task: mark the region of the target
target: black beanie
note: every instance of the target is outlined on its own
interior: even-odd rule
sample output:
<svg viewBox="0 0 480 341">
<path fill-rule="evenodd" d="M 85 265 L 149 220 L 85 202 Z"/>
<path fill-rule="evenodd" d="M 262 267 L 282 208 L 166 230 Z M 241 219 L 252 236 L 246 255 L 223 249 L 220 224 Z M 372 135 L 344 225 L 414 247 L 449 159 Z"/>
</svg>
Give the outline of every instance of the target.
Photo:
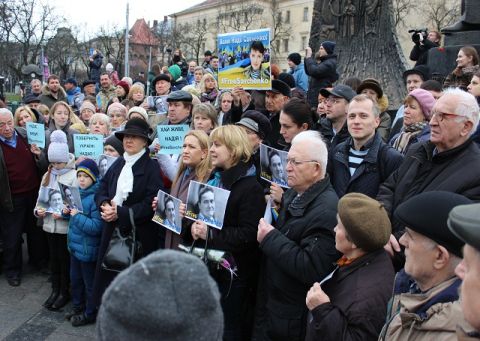
<svg viewBox="0 0 480 341">
<path fill-rule="evenodd" d="M 301 62 L 301 55 L 298 53 L 292 53 L 288 55 L 287 59 L 293 62 L 294 64 L 299 65 Z"/>
<path fill-rule="evenodd" d="M 105 140 L 104 145 L 109 145 L 113 147 L 119 154 L 119 155 L 123 155 L 124 153 L 123 142 L 118 138 L 114 135 L 111 135 Z"/>
</svg>

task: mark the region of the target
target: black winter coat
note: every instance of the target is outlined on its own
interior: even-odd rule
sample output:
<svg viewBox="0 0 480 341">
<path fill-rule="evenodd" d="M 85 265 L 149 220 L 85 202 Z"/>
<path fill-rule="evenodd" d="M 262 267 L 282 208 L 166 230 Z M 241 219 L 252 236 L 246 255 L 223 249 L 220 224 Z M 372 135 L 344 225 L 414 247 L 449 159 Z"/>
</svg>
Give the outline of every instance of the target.
<svg viewBox="0 0 480 341">
<path fill-rule="evenodd" d="M 348 129 L 347 122 L 346 120 L 340 131 L 337 132 L 337 134 L 334 134 L 332 124 L 330 120 L 324 117 L 319 120 L 315 125 L 315 129 L 320 132 L 327 146 L 329 154 L 332 153 L 336 146 L 341 143 L 347 140 L 350 136 Z"/>
<path fill-rule="evenodd" d="M 339 198 L 350 192 L 355 192 L 362 193 L 371 197 L 375 198 L 378 192 L 379 186 L 399 167 L 403 160 L 403 155 L 390 146 L 383 142 L 380 134 L 376 133 L 374 137 L 365 147 L 368 148 L 368 152 L 363 161 L 356 170 L 352 177 L 350 173 L 348 160 L 350 147 L 354 145 L 351 137 L 344 142 L 336 146 L 335 150 L 329 156 L 328 168 L 332 184 Z"/>
<path fill-rule="evenodd" d="M 307 292 L 314 283 L 324 278 L 334 267 L 334 263 L 340 256 L 335 247 L 335 243 L 333 229 L 336 225 L 336 218 L 338 198 L 327 177 L 316 183 L 300 196 L 292 189 L 285 192 L 282 199 L 281 208 L 275 229 L 266 235 L 260 246 L 265 258 L 261 270 L 261 278 L 258 294 L 258 302 L 255 333 L 258 340 L 292 341 L 299 340 L 303 341 L 305 336 L 307 309 L 305 303 L 305 299 Z"/>
<path fill-rule="evenodd" d="M 390 259 L 387 253 L 382 249 L 363 256 L 349 265 L 338 268 L 331 278 L 321 286 L 330 299 L 330 303 L 322 304 L 311 311 L 312 319 L 309 318 L 306 341 L 315 341 L 326 340 L 330 341 L 377 340 L 385 321 L 387 310 L 387 304 L 391 296 L 395 273 Z"/>
<path fill-rule="evenodd" d="M 339 76 L 336 69 L 337 67 L 337 57 L 334 53 L 330 55 L 327 55 L 320 58 L 321 63 L 317 63 L 314 56 L 309 58 L 305 58 L 304 63 L 305 72 L 309 77 L 309 85 L 307 95 L 308 102 L 312 108 L 317 108 L 318 102 L 318 95 L 321 89 L 333 85 L 338 80 Z"/>
<path fill-rule="evenodd" d="M 402 164 L 380 187 L 377 199 L 383 203 L 392 220 L 392 229 L 398 238 L 405 227 L 392 215 L 398 205 L 415 195 L 424 192 L 438 190 L 453 192 L 463 195 L 474 201 L 480 201 L 480 149 L 471 139 L 463 144 L 453 149 L 433 155 L 435 145 L 429 141 L 415 144 L 411 146 Z"/>
</svg>

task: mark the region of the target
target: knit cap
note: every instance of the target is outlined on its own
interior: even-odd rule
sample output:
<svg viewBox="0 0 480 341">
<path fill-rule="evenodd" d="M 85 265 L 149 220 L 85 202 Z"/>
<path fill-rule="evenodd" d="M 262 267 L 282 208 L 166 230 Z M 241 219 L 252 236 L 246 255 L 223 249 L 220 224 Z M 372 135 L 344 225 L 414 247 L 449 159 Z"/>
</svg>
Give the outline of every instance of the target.
<svg viewBox="0 0 480 341">
<path fill-rule="evenodd" d="M 432 94 L 428 91 L 423 89 L 413 89 L 415 90 L 411 91 L 408 95 L 416 99 L 420 105 L 423 114 L 427 120 L 430 120 L 431 116 L 431 111 L 435 103 L 435 99 Z"/>
<path fill-rule="evenodd" d="M 116 86 L 120 86 L 125 90 L 126 94 L 128 94 L 130 89 L 130 85 L 127 82 L 123 81 L 119 81 Z"/>
<path fill-rule="evenodd" d="M 94 183 L 97 181 L 99 174 L 99 170 L 96 163 L 92 160 L 87 158 L 78 164 L 77 169 L 77 175 L 79 172 L 83 172 L 86 174 L 92 179 Z"/>
<path fill-rule="evenodd" d="M 176 81 L 180 78 L 181 74 L 181 70 L 179 66 L 176 64 L 172 65 L 168 68 L 168 69 L 173 78 L 174 81 Z"/>
<path fill-rule="evenodd" d="M 329 41 L 325 41 L 321 43 L 321 44 L 327 53 L 328 54 L 332 54 L 334 51 L 336 44 L 335 42 Z"/>
<path fill-rule="evenodd" d="M 86 100 L 84 100 L 80 108 L 80 114 L 83 110 L 87 109 L 91 110 L 94 114 L 96 112 L 96 108 L 95 107 L 90 101 Z"/>
<path fill-rule="evenodd" d="M 119 155 L 123 155 L 124 153 L 124 149 L 122 141 L 119 139 L 113 134 L 112 134 L 105 140 L 104 145 L 104 146 L 109 145 L 113 147 L 119 154 Z"/>
<path fill-rule="evenodd" d="M 339 200 L 338 205 L 338 213 L 342 223 L 351 241 L 359 248 L 367 252 L 372 252 L 382 248 L 388 242 L 391 232 L 391 224 L 387 213 L 382 204 L 375 200 L 361 193 L 348 193 Z"/>
<path fill-rule="evenodd" d="M 148 115 L 145 109 L 141 107 L 137 106 L 135 106 L 131 108 L 130 109 L 128 112 L 127 119 L 129 120 L 132 113 L 137 113 L 141 115 L 144 119 L 144 120 L 148 122 Z"/>
<path fill-rule="evenodd" d="M 51 133 L 50 138 L 50 143 L 48 149 L 48 158 L 49 162 L 64 162 L 69 163 L 69 151 L 66 134 L 61 130 L 56 130 Z"/>
<path fill-rule="evenodd" d="M 298 53 L 292 53 L 288 55 L 287 59 L 291 61 L 296 65 L 299 65 L 301 62 L 301 55 Z"/>
<path fill-rule="evenodd" d="M 127 112 L 127 108 L 122 104 L 118 102 L 112 102 L 108 107 L 107 111 L 107 115 L 110 115 L 112 112 L 117 111 L 122 112 L 125 116 Z"/>
<path fill-rule="evenodd" d="M 111 72 L 115 69 L 114 68 L 112 64 L 111 63 L 107 63 L 106 67 L 106 71 Z"/>
<path fill-rule="evenodd" d="M 96 331 L 98 340 L 155 340 L 174 341 L 187 340 L 221 341 L 223 336 L 223 315 L 220 303 L 220 295 L 215 281 L 210 277 L 207 267 L 199 258 L 182 252 L 170 250 L 159 250 L 140 260 L 119 274 L 107 289 L 103 297 L 97 319 Z"/>
</svg>

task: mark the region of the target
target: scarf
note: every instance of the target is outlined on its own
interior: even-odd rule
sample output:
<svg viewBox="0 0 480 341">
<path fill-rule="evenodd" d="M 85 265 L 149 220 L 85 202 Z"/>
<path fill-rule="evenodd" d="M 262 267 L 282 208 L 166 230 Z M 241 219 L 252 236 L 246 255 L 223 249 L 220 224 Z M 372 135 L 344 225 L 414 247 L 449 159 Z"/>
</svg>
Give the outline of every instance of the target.
<svg viewBox="0 0 480 341">
<path fill-rule="evenodd" d="M 393 147 L 401 153 L 405 154 L 407 146 L 408 146 L 410 141 L 414 138 L 418 136 L 426 126 L 429 123 L 425 122 L 418 122 L 405 127 L 403 130 L 394 142 Z"/>
<path fill-rule="evenodd" d="M 125 152 L 123 156 L 125 160 L 125 163 L 122 169 L 118 178 L 117 183 L 116 193 L 113 199 L 112 199 L 118 206 L 122 206 L 124 201 L 127 199 L 128 195 L 132 192 L 133 188 L 133 181 L 134 181 L 132 169 L 133 165 L 142 157 L 145 152 L 146 151 L 142 149 L 138 154 L 129 155 Z"/>
</svg>

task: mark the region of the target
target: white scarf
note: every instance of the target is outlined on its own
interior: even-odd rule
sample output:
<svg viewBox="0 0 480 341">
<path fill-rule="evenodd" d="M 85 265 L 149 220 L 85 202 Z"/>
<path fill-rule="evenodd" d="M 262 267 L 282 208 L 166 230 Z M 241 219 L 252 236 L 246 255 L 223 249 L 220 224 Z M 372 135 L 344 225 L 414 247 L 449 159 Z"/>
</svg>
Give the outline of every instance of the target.
<svg viewBox="0 0 480 341">
<path fill-rule="evenodd" d="M 138 154 L 129 155 L 125 152 L 123 156 L 125 160 L 125 163 L 118 178 L 117 183 L 116 193 L 113 199 L 117 206 L 121 206 L 133 189 L 133 181 L 134 181 L 132 169 L 133 165 L 142 157 L 146 150 L 142 149 Z"/>
</svg>

